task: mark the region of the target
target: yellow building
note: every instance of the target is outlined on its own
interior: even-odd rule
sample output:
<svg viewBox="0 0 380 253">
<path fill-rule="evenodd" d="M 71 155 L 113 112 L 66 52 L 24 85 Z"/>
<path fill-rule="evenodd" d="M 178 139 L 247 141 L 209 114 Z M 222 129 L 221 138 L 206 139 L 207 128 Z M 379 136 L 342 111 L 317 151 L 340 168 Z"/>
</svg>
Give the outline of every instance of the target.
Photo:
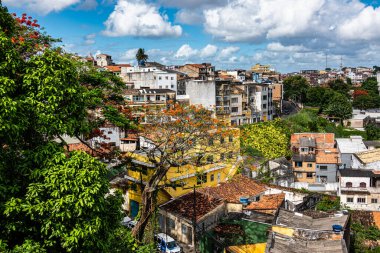
<svg viewBox="0 0 380 253">
<path fill-rule="evenodd" d="M 159 191 L 157 197 L 157 204 L 159 205 L 164 203 L 171 199 L 192 191 L 193 187 L 199 188 L 216 186 L 220 183 L 225 181 L 235 175 L 239 165 L 237 157 L 240 149 L 239 136 L 229 136 L 224 138 L 223 142 L 229 146 L 229 151 L 222 153 L 206 156 L 207 164 L 199 167 L 189 164 L 176 167 L 171 167 L 167 173 L 165 178 L 160 185 L 169 185 Z M 150 163 L 144 153 L 139 151 L 129 153 L 133 168 L 129 169 L 124 177 L 129 182 L 129 186 L 125 196 L 125 202 L 123 206 L 125 210 L 129 211 L 130 216 L 134 217 L 138 214 L 139 206 L 141 202 L 142 192 L 144 187 L 152 174 L 154 173 L 155 167 L 152 163 Z M 220 145 L 219 141 L 213 145 Z"/>
<path fill-rule="evenodd" d="M 270 65 L 262 65 L 258 63 L 257 64 L 251 67 L 252 72 L 257 73 L 267 73 L 271 72 L 270 67 Z"/>
</svg>

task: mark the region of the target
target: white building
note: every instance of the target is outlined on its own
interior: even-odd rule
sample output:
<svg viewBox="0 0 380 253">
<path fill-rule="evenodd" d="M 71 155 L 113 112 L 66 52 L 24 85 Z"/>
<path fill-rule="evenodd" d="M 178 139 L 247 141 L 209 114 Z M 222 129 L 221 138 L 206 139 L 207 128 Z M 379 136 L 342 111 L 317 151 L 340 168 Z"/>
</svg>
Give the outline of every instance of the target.
<svg viewBox="0 0 380 253">
<path fill-rule="evenodd" d="M 97 66 L 103 67 L 113 65 L 115 64 L 113 63 L 111 55 L 105 54 L 99 54 L 97 55 L 96 56 L 96 60 Z"/>
<path fill-rule="evenodd" d="M 189 96 L 189 98 L 190 104 L 195 105 L 201 105 L 206 108 L 214 111 L 216 107 L 216 90 L 215 81 L 197 80 L 187 79 L 185 85 L 185 94 Z"/>
<path fill-rule="evenodd" d="M 262 121 L 272 120 L 273 118 L 274 108 L 273 103 L 272 88 L 270 88 L 269 84 L 258 84 L 249 85 L 248 91 L 249 103 L 251 108 L 252 114 L 253 122 Z"/>
<path fill-rule="evenodd" d="M 166 71 L 161 70 L 154 66 L 152 67 L 122 67 L 120 76 L 131 88 L 138 89 L 168 89 L 173 90 L 177 92 L 177 74 Z"/>
<path fill-rule="evenodd" d="M 340 196 L 342 205 L 346 205 L 352 209 L 363 210 L 379 211 L 380 209 L 380 149 L 375 149 L 373 150 L 365 151 L 357 153 L 352 156 L 352 169 L 343 169 L 338 172 L 338 178 L 340 186 L 337 194 Z"/>
<path fill-rule="evenodd" d="M 336 138 L 336 142 L 339 154 L 341 158 L 341 163 L 342 163 L 340 167 L 342 169 L 348 168 L 352 168 L 352 156 L 355 152 L 356 153 L 364 151 L 367 151 L 367 148 L 364 143 L 363 140 L 362 136 L 350 136 L 350 138 Z"/>
</svg>

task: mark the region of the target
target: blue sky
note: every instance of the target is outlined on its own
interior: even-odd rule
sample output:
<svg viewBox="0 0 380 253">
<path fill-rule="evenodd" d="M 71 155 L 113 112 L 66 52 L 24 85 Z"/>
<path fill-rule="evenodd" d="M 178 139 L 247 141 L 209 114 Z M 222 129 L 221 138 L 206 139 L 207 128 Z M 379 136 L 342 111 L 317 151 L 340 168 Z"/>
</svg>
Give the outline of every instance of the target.
<svg viewBox="0 0 380 253">
<path fill-rule="evenodd" d="M 326 54 L 328 59 L 328 67 L 338 68 L 341 57 L 345 66 L 367 66 L 380 65 L 380 10 L 378 1 L 340 0 L 176 0 L 20 0 L 3 0 L 3 5 L 7 6 L 10 12 L 15 12 L 20 15 L 25 12 L 38 19 L 40 24 L 54 37 L 62 38 L 64 47 L 68 51 L 82 55 L 95 54 L 101 52 L 111 54 L 116 62 L 125 63 L 133 63 L 136 49 L 143 46 L 151 59 L 166 64 L 181 64 L 189 62 L 212 62 L 219 69 L 247 68 L 256 63 L 269 64 L 281 72 L 296 71 L 303 69 L 324 69 Z"/>
</svg>

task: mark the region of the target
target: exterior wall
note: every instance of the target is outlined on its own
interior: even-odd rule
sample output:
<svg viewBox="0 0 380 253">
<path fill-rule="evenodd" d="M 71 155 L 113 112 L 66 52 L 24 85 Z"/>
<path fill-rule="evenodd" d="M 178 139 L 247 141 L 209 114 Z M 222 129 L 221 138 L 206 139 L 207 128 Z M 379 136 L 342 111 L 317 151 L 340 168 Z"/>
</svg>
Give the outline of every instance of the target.
<svg viewBox="0 0 380 253">
<path fill-rule="evenodd" d="M 243 115 L 242 114 L 242 97 L 241 93 L 240 95 L 236 94 L 238 95 L 231 95 L 231 116 Z M 237 112 L 233 112 L 232 108 L 237 108 L 238 110 Z M 233 103 L 233 99 L 237 99 L 237 102 Z"/>
<path fill-rule="evenodd" d="M 314 183 L 316 180 L 316 163 L 314 162 L 302 162 L 302 167 L 298 167 L 296 166 L 296 162 L 293 162 L 293 169 L 296 183 L 297 182 L 301 182 Z M 307 173 L 313 173 L 313 175 L 311 178 L 307 178 Z M 301 177 L 299 176 L 301 175 L 296 173 L 302 173 L 302 177 Z M 311 164 L 311 167 L 308 167 L 308 164 Z"/>
<path fill-rule="evenodd" d="M 296 205 L 302 203 L 304 200 L 304 196 L 305 198 L 308 194 L 291 191 L 289 189 L 289 191 L 282 189 L 273 188 L 269 188 L 265 191 L 264 195 L 273 194 L 277 194 L 284 193 L 285 195 L 285 201 L 289 201 Z"/>
<path fill-rule="evenodd" d="M 216 92 L 215 81 L 209 81 L 191 80 L 187 80 L 186 85 L 186 95 L 189 95 L 190 101 L 191 104 L 196 105 L 201 105 L 206 108 L 209 109 L 215 110 L 216 104 Z"/>
<path fill-rule="evenodd" d="M 341 162 L 342 164 L 340 168 L 352 168 L 352 154 L 350 153 L 342 153 L 340 154 L 341 160 Z"/>
<path fill-rule="evenodd" d="M 241 213 L 243 210 L 243 205 L 239 203 L 227 203 L 227 211 L 228 213 L 233 212 Z"/>
<path fill-rule="evenodd" d="M 119 147 L 121 142 L 120 139 L 122 133 L 118 127 L 112 127 L 110 128 L 98 128 L 104 133 L 102 134 L 106 136 L 106 138 L 100 137 L 96 137 L 91 140 L 92 145 L 94 146 L 96 142 L 97 143 L 110 143 L 114 142 L 117 147 Z"/>
<path fill-rule="evenodd" d="M 332 183 L 337 181 L 337 165 L 335 164 L 317 164 L 316 167 L 316 182 L 321 183 L 325 183 L 321 177 L 327 177 L 327 183 Z M 327 166 L 327 170 L 320 170 L 321 166 Z"/>
<path fill-rule="evenodd" d="M 193 230 L 192 221 L 184 218 L 179 217 L 175 215 L 164 210 L 160 209 L 159 212 L 161 216 L 160 227 L 161 231 L 169 235 L 178 241 L 187 244 L 192 244 L 194 247 L 194 235 Z M 206 231 L 212 229 L 218 222 L 221 218 L 225 217 L 227 213 L 226 210 L 226 205 L 227 204 L 223 203 L 197 221 L 197 231 L 201 232 L 202 230 Z M 174 228 L 171 228 L 166 225 L 168 224 L 167 220 L 169 218 L 174 221 Z M 186 229 L 183 229 L 183 226 L 186 226 Z M 182 233 L 186 231 L 188 233 Z"/>
<path fill-rule="evenodd" d="M 380 168 L 380 160 L 372 163 L 362 164 L 360 160 L 355 156 L 353 154 L 352 159 L 352 168 L 358 169 L 375 170 L 379 170 Z"/>
<path fill-rule="evenodd" d="M 158 89 L 170 89 L 176 91 L 177 91 L 177 74 L 165 72 L 156 72 L 155 74 L 154 72 L 155 82 L 155 88 Z"/>
<path fill-rule="evenodd" d="M 378 89 L 380 93 L 380 72 L 377 73 L 377 77 Z"/>
<path fill-rule="evenodd" d="M 349 207 L 350 209 L 357 210 L 376 211 L 380 211 L 380 194 L 369 194 L 371 195 L 363 194 L 353 194 L 355 193 L 350 194 L 344 193 L 346 194 L 341 194 L 340 197 L 341 205 Z M 365 203 L 358 203 L 357 199 L 359 198 L 365 198 Z M 353 203 L 349 202 L 347 202 L 347 198 L 353 198 Z M 377 199 L 377 203 L 371 203 L 372 199 Z"/>
</svg>

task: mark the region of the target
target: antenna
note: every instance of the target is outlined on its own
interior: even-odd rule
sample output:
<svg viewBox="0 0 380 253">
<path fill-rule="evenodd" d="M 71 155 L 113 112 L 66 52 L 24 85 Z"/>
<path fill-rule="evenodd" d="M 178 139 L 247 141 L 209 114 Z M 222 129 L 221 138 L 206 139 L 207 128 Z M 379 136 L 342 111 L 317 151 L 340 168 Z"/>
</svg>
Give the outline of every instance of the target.
<svg viewBox="0 0 380 253">
<path fill-rule="evenodd" d="M 327 52 L 326 50 L 325 59 L 325 70 L 327 70 L 327 65 L 328 67 L 327 62 Z"/>
<path fill-rule="evenodd" d="M 340 70 L 344 69 L 343 68 L 342 55 L 340 58 Z"/>
</svg>

